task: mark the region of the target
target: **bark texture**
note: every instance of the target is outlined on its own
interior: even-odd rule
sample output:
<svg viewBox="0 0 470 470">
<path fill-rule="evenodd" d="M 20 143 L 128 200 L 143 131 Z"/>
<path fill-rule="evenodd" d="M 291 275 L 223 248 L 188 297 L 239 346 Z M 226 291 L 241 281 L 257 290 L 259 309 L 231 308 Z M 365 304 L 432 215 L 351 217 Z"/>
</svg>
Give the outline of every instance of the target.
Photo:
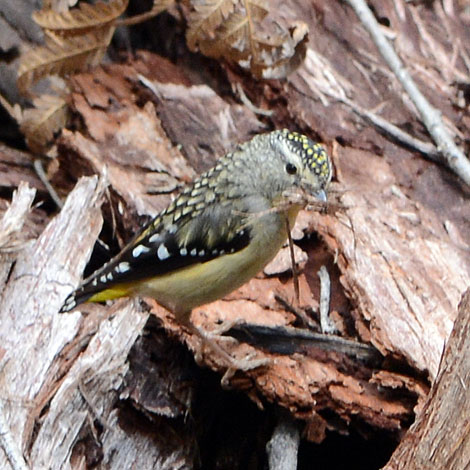
<svg viewBox="0 0 470 470">
<path fill-rule="evenodd" d="M 470 354 L 469 326 L 470 312 L 470 291 L 466 291 L 459 306 L 459 313 L 444 352 L 439 374 L 429 394 L 427 402 L 419 416 L 385 468 L 386 470 L 405 469 L 426 469 L 445 468 L 451 470 L 463 469 L 468 467 L 470 463 L 470 445 L 468 437 L 468 424 L 466 418 L 470 412 L 468 401 L 467 387 L 470 380 L 469 358 Z"/>
<path fill-rule="evenodd" d="M 466 417 L 468 295 L 462 300 L 456 325 L 458 306 L 470 275 L 470 192 L 453 173 L 372 125 L 361 110 L 369 110 L 417 139 L 430 142 L 421 120 L 350 7 L 341 1 L 272 1 L 271 14 L 280 21 L 302 19 L 310 30 L 305 63 L 285 80 L 257 81 L 243 71 L 190 53 L 184 43 L 183 24 L 176 11 L 146 26 L 136 26 L 129 34 L 131 39 L 148 35 L 171 60 L 148 50 L 136 49 L 116 60 L 69 78 L 72 122 L 57 139 L 56 158 L 44 160 L 48 178 L 66 204 L 57 211 L 33 166 L 36 156 L 0 143 L 0 410 L 15 449 L 31 469 L 88 469 L 263 468 L 267 463 L 265 452 L 279 407 L 288 410 L 303 441 L 322 443 L 329 432 L 359 434 L 367 441 L 382 432 L 398 443 L 418 414 L 419 418 L 385 468 L 465 468 L 468 464 Z M 296 304 L 286 247 L 263 273 L 226 298 L 193 311 L 193 323 L 218 336 L 221 325 L 243 322 L 259 329 L 235 328 L 216 339 L 235 357 L 267 360 L 264 367 L 226 375 L 225 360 L 203 346 L 156 303 L 147 299 L 120 300 L 108 306 L 88 305 L 69 315 L 57 314 L 65 298 L 78 284 L 83 274 L 97 268 L 126 242 L 143 223 L 166 206 L 172 195 L 193 177 L 212 166 L 217 157 L 258 132 L 285 127 L 298 130 L 325 144 L 336 167 L 329 212 L 302 211 L 292 233 L 299 265 L 300 301 Z M 428 100 L 441 111 L 450 133 L 465 150 L 469 149 L 470 121 L 468 89 L 470 38 L 468 5 L 464 2 L 414 2 L 370 1 L 379 22 Z M 331 278 L 331 315 L 340 337 L 366 346 L 365 353 L 377 353 L 371 363 L 337 350 L 325 350 L 313 336 L 306 338 L 298 310 L 318 327 L 319 269 L 325 264 Z M 5 3 L 0 8 L 0 47 L 6 52 L 38 42 L 40 34 L 24 25 Z M 14 60 L 0 66 L 0 77 L 14 73 Z M 8 468 L 14 459 L 0 453 L 0 468 Z M 235 91 L 241 87 L 253 106 L 246 104 Z M 5 20 L 17 35 L 3 35 Z M 269 117 L 255 113 L 257 107 L 273 113 Z M 257 406 L 239 402 L 239 396 L 248 397 Z M 220 389 L 222 375 L 224 387 L 238 391 L 233 395 Z M 21 2 L 20 9 L 33 10 L 29 2 Z M 2 93 L 12 100 L 16 90 Z"/>
</svg>

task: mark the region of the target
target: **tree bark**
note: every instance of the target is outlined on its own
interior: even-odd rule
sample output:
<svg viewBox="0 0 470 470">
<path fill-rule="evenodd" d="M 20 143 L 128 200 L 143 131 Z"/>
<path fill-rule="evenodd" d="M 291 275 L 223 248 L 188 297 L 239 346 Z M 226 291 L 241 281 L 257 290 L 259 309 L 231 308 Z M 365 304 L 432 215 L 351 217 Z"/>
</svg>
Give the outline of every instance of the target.
<svg viewBox="0 0 470 470">
<path fill-rule="evenodd" d="M 386 468 L 465 468 L 468 464 L 466 417 L 469 294 L 462 300 L 456 325 L 457 305 L 469 284 L 470 258 L 468 189 L 450 171 L 424 158 L 431 142 L 418 116 L 370 38 L 345 2 L 273 0 L 270 4 L 272 21 L 305 20 L 310 29 L 305 62 L 283 81 L 257 81 L 240 69 L 188 52 L 180 30 L 147 25 L 149 37 L 161 34 L 167 45 L 176 34 L 172 62 L 149 51 L 135 50 L 121 63 L 109 63 L 70 77 L 69 103 L 75 120 L 57 139 L 57 157 L 47 161 L 48 177 L 66 204 L 58 214 L 33 167 L 34 155 L 0 146 L 0 256 L 0 414 L 0 441 L 9 456 L 0 453 L 0 468 L 22 468 L 24 460 L 31 469 L 138 468 L 197 468 L 205 427 L 217 419 L 211 414 L 215 406 L 192 356 L 221 376 L 227 371 L 222 359 L 208 350 L 153 301 L 121 300 L 110 306 L 91 305 L 69 315 L 57 314 L 66 296 L 77 286 L 90 259 L 90 269 L 104 263 L 94 245 L 99 236 L 115 252 L 149 219 L 165 207 L 174 193 L 238 143 L 268 129 L 288 127 L 324 143 L 336 167 L 329 212 L 302 211 L 292 233 L 299 265 L 300 300 L 295 304 L 287 247 L 265 271 L 228 297 L 193 311 L 194 324 L 215 333 L 224 322 L 242 321 L 258 328 L 258 337 L 243 325 L 219 340 L 233 356 L 267 360 L 265 367 L 227 377 L 224 383 L 251 398 L 270 420 L 270 407 L 288 410 L 303 439 L 321 444 L 327 433 L 357 431 L 367 439 L 380 430 L 392 440 L 401 438 L 416 415 L 420 416 Z M 421 91 L 442 114 L 455 140 L 467 147 L 470 128 L 468 96 L 469 17 L 461 2 L 398 2 L 374 0 L 374 12 Z M 318 323 L 319 280 L 316 273 L 325 265 L 331 278 L 331 317 L 342 339 L 378 353 L 379 361 L 372 364 L 341 351 L 324 348 L 300 327 Z M 228 422 L 214 433 L 225 445 L 206 444 L 214 469 L 221 462 L 236 462 L 247 468 L 265 448 L 269 426 L 251 427 L 250 439 Z M 38 39 L 36 29 L 24 36 L 26 15 L 11 14 L 12 1 L 0 8 L 0 49 L 22 48 Z M 385 121 L 425 144 L 418 152 L 377 126 Z M 12 79 L 0 84 L 9 87 L 8 99 L 17 95 Z M 19 35 L 4 34 L 4 21 Z M 14 60 L 6 68 L 11 78 L 15 68 Z M 244 105 L 234 90 L 244 89 Z M 21 9 L 31 10 L 30 2 L 21 2 Z M 246 451 L 247 441 L 260 444 Z M 222 408 L 221 415 L 238 416 Z M 237 342 L 236 331 L 246 334 Z M 15 187 L 19 192 L 8 202 Z"/>
<path fill-rule="evenodd" d="M 470 289 L 463 295 L 459 308 L 459 312 L 450 337 L 446 345 L 438 376 L 429 394 L 428 399 L 423 409 L 386 466 L 384 470 L 417 469 L 423 470 L 432 469 L 438 469 L 459 470 L 468 468 L 470 464 L 470 443 L 468 429 L 468 418 L 470 411 L 470 407 L 467 390 L 470 383 Z"/>
</svg>

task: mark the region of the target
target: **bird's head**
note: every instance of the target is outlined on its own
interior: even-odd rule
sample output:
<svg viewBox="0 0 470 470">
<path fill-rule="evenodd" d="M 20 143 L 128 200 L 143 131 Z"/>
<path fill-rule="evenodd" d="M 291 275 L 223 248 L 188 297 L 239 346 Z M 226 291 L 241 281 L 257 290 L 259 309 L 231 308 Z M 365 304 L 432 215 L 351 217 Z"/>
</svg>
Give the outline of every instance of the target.
<svg viewBox="0 0 470 470">
<path fill-rule="evenodd" d="M 287 189 L 295 188 L 299 188 L 318 199 L 322 201 L 326 201 L 326 191 L 332 178 L 332 167 L 330 159 L 324 148 L 319 144 L 314 142 L 306 136 L 301 134 L 284 129 L 270 133 L 271 144 L 277 157 L 281 159 L 283 170 L 282 180 Z"/>
</svg>

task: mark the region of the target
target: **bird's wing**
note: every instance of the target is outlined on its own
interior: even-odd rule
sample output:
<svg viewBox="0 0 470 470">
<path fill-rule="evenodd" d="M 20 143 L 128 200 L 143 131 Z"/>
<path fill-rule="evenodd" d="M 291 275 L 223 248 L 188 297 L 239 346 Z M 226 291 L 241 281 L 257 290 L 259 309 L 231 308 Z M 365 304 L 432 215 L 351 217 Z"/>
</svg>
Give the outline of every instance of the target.
<svg viewBox="0 0 470 470">
<path fill-rule="evenodd" d="M 251 231 L 243 211 L 233 211 L 233 204 L 219 203 L 206 205 L 199 210 L 196 205 L 178 204 L 179 197 L 170 207 L 149 224 L 114 258 L 82 283 L 78 289 L 66 299 L 61 312 L 69 311 L 79 304 L 89 299 L 98 293 L 106 290 L 106 300 L 127 295 L 132 285 L 137 281 L 162 275 L 198 263 L 203 263 L 222 255 L 236 252 L 249 244 Z"/>
</svg>

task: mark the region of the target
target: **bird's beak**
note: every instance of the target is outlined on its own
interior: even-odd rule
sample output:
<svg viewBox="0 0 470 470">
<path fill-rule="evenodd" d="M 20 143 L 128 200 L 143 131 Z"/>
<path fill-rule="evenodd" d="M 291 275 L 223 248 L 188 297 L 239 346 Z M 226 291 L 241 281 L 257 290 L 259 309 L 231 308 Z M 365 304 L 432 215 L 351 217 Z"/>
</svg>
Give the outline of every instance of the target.
<svg viewBox="0 0 470 470">
<path fill-rule="evenodd" d="M 316 192 L 315 197 L 322 202 L 327 202 L 327 195 L 325 191 L 323 189 Z"/>
</svg>

